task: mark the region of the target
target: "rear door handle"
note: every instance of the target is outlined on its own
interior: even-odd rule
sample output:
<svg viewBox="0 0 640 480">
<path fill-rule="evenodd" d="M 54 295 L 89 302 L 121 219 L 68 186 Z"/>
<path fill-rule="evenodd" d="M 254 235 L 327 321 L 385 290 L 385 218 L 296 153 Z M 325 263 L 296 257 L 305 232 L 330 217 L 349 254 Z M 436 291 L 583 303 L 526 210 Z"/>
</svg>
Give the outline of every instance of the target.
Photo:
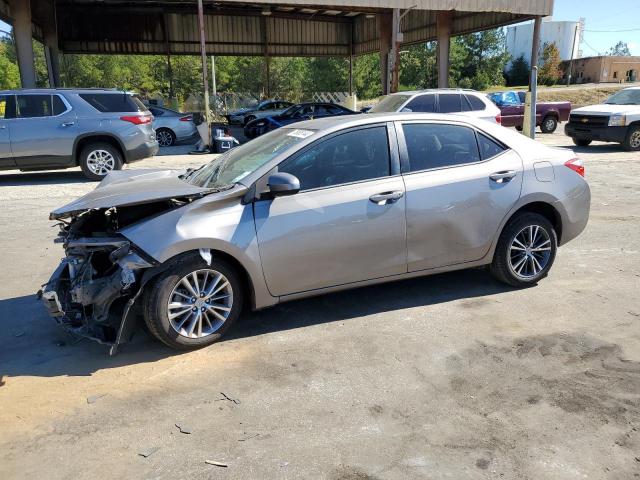
<svg viewBox="0 0 640 480">
<path fill-rule="evenodd" d="M 490 175 L 490 179 L 496 182 L 497 183 L 504 183 L 508 182 L 513 178 L 516 176 L 517 172 L 513 170 L 505 170 L 507 171 L 502 171 L 496 172 Z"/>
<path fill-rule="evenodd" d="M 76 123 L 73 121 L 68 121 L 70 122 L 65 122 L 60 125 L 64 127 L 69 127 L 74 125 Z"/>
<path fill-rule="evenodd" d="M 384 192 L 372 195 L 369 198 L 370 201 L 378 205 L 384 205 L 395 202 L 400 199 L 404 195 L 404 191 L 390 191 L 388 192 Z"/>
<path fill-rule="evenodd" d="M 2 129 L 6 129 L 6 126 L 4 125 L 0 125 L 0 131 Z"/>
</svg>

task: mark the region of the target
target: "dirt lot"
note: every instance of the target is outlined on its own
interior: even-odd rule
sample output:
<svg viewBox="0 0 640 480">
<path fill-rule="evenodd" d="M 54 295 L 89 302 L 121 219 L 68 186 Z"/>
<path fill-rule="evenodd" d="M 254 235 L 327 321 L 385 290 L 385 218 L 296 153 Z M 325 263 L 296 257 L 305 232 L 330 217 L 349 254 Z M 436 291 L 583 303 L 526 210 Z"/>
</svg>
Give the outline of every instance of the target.
<svg viewBox="0 0 640 480">
<path fill-rule="evenodd" d="M 617 147 L 597 143 L 579 152 L 585 162 L 593 196 L 591 220 L 583 236 L 560 249 L 552 274 L 536 287 L 524 290 L 505 288 L 480 269 L 361 289 L 292 303 L 245 316 L 227 341 L 197 352 L 178 355 L 141 334 L 116 357 L 108 357 L 106 347 L 65 336 L 45 314 L 33 295 L 58 263 L 63 249 L 51 243 L 56 231 L 46 217 L 50 210 L 95 187 L 74 171 L 25 174 L 14 172 L 0 174 L 2 268 L 0 283 L 0 478 L 66 479 L 125 478 L 259 479 L 264 478 L 380 479 L 402 478 L 615 479 L 640 477 L 640 154 L 624 153 Z M 135 165 L 142 168 L 195 165 L 206 158 L 178 155 L 158 157 Z M 568 139 L 561 133 L 539 137 L 546 143 L 569 147 Z M 206 459 L 226 463 L 228 468 L 205 464 Z M 159 449 L 145 459 L 138 453 Z M 192 432 L 181 434 L 176 424 Z"/>
</svg>

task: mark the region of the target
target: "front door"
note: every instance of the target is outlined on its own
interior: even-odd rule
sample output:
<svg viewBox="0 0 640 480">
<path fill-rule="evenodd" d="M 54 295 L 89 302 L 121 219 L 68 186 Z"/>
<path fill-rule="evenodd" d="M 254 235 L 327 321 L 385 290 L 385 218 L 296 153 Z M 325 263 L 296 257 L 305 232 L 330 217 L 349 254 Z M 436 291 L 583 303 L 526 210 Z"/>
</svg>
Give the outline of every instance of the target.
<svg viewBox="0 0 640 480">
<path fill-rule="evenodd" d="M 520 196 L 523 166 L 520 157 L 514 152 L 488 136 L 462 124 L 405 123 L 398 126 L 406 145 L 402 150 L 403 168 L 406 190 L 408 270 L 415 271 L 471 262 L 480 259 L 486 255 L 502 221 Z"/>
<path fill-rule="evenodd" d="M 13 154 L 19 168 L 39 167 L 40 168 L 66 166 L 73 164 L 73 149 L 74 141 L 78 134 L 78 127 L 75 113 L 58 94 L 21 94 L 16 96 L 16 118 L 11 121 L 11 141 Z"/>
<path fill-rule="evenodd" d="M 14 95 L 0 95 L 0 168 L 8 168 L 16 165 L 13 159 L 10 142 L 10 120 L 7 119 L 12 117 L 13 107 Z"/>
<path fill-rule="evenodd" d="M 290 173 L 300 179 L 301 191 L 295 195 L 256 202 L 254 207 L 255 221 L 263 270 L 270 292 L 275 296 L 279 296 L 398 274 L 406 272 L 405 213 L 404 184 L 397 167 L 390 164 L 389 138 L 385 124 L 356 129 L 320 140 L 280 164 L 277 171 Z"/>
</svg>

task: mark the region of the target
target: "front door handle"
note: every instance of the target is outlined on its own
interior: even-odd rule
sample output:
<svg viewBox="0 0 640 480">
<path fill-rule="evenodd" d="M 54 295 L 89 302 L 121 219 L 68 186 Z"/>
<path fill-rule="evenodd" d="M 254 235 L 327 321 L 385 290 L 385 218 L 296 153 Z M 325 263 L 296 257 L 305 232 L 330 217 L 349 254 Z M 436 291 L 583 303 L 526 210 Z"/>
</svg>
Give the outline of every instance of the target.
<svg viewBox="0 0 640 480">
<path fill-rule="evenodd" d="M 370 201 L 378 205 L 385 205 L 394 202 L 400 199 L 404 195 L 404 191 L 391 191 L 387 192 L 383 192 L 378 194 L 371 195 L 369 198 Z"/>
<path fill-rule="evenodd" d="M 6 126 L 4 125 L 0 125 L 0 130 L 5 129 L 6 129 Z"/>
<path fill-rule="evenodd" d="M 73 121 L 68 121 L 70 122 L 65 122 L 60 125 L 63 127 L 69 127 L 74 125 L 76 123 Z"/>
<path fill-rule="evenodd" d="M 516 176 L 517 172 L 513 170 L 505 170 L 507 171 L 502 171 L 496 172 L 490 175 L 490 179 L 496 182 L 497 183 L 506 183 Z"/>
</svg>

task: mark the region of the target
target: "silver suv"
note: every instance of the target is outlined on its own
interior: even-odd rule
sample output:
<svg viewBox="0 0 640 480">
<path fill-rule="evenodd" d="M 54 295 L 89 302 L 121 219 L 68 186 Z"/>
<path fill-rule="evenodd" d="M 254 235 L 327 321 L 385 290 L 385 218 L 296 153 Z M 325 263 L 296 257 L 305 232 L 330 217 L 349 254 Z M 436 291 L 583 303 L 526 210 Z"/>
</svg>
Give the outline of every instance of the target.
<svg viewBox="0 0 640 480">
<path fill-rule="evenodd" d="M 124 163 L 136 161 L 155 155 L 159 148 L 152 125 L 153 116 L 138 99 L 126 92 L 107 89 L 35 89 L 27 90 L 0 91 L 0 170 L 18 169 L 26 171 L 80 167 L 86 177 L 92 180 L 101 180 L 111 171 L 121 169 Z"/>
</svg>

